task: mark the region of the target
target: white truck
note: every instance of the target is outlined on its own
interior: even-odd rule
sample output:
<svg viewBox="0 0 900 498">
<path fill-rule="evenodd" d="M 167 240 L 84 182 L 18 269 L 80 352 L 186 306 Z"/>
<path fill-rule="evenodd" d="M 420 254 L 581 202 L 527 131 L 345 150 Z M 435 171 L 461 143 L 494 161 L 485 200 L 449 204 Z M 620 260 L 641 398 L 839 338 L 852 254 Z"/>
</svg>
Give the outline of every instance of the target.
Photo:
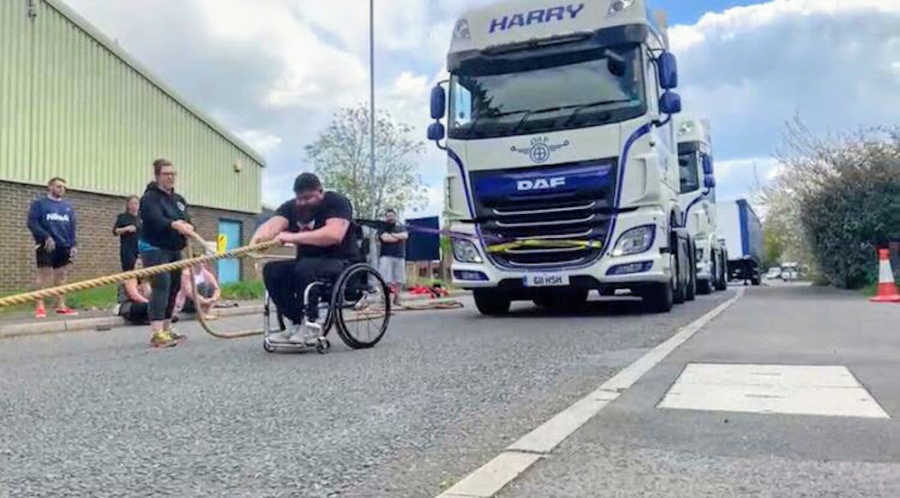
<svg viewBox="0 0 900 498">
<path fill-rule="evenodd" d="M 513 300 L 531 300 L 543 307 L 571 307 L 583 304 L 592 288 L 606 295 L 625 288 L 642 298 L 648 311 L 669 312 L 673 304 L 694 297 L 692 241 L 681 223 L 676 136 L 672 116 L 681 110 L 680 96 L 670 90 L 677 87 L 676 60 L 669 51 L 664 15 L 651 15 L 645 0 L 598 0 L 559 3 L 546 0 L 515 0 L 469 11 L 456 22 L 448 55 L 449 99 L 441 83 L 432 90 L 429 136 L 448 156 L 444 213 L 452 231 L 467 235 L 453 237 L 453 284 L 472 291 L 479 311 L 489 315 L 507 313 Z"/>
<path fill-rule="evenodd" d="M 727 286 L 727 249 L 721 241 L 717 228 L 717 218 L 715 194 L 715 183 L 711 145 L 711 127 L 708 119 L 681 115 L 676 120 L 680 174 L 680 203 L 684 216 L 683 224 L 691 235 L 695 243 L 697 294 L 709 294 L 715 290 L 725 290 Z"/>
</svg>

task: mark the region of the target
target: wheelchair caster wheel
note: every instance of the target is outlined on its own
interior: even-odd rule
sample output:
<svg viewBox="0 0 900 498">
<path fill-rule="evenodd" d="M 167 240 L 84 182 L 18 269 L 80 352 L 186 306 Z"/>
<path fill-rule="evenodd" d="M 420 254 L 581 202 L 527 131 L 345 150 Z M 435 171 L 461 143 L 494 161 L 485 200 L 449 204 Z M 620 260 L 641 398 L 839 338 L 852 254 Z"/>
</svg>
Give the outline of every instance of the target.
<svg viewBox="0 0 900 498">
<path fill-rule="evenodd" d="M 275 352 L 275 348 L 268 339 L 264 339 L 263 343 L 263 347 L 266 352 L 271 353 Z"/>
<path fill-rule="evenodd" d="M 317 340 L 316 351 L 320 354 L 325 354 L 329 350 L 331 346 L 330 341 L 326 338 L 322 337 Z"/>
</svg>

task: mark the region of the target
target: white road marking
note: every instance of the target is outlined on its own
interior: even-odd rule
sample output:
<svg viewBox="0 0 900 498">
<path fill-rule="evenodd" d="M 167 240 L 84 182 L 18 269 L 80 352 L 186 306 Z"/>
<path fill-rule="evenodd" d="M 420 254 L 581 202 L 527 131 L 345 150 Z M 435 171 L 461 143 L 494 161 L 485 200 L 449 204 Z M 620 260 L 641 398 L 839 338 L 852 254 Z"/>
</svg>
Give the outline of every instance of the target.
<svg viewBox="0 0 900 498">
<path fill-rule="evenodd" d="M 603 384 L 597 389 L 558 414 L 511 445 L 502 453 L 441 494 L 438 498 L 478 497 L 485 498 L 492 496 L 541 458 L 550 452 L 564 440 L 600 411 L 679 346 L 685 342 L 705 325 L 743 296 L 745 289 L 739 288 L 736 295 L 678 331 L 675 335 L 650 351 Z"/>
<path fill-rule="evenodd" d="M 890 418 L 869 393 L 845 366 L 811 366 L 732 364 L 689 364 L 658 406 L 659 408 L 762 413 L 879 418 Z"/>
</svg>

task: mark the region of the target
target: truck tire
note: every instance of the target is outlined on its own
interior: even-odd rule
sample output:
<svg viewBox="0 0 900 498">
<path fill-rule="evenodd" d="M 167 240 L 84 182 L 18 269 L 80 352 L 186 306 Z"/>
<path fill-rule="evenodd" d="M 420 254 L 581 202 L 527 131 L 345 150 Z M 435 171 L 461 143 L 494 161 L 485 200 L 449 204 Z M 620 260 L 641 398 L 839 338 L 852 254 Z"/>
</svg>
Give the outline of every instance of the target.
<svg viewBox="0 0 900 498">
<path fill-rule="evenodd" d="M 753 286 L 757 286 L 761 285 L 761 278 L 759 274 L 754 274 L 751 278 L 751 283 Z"/>
<path fill-rule="evenodd" d="M 672 310 L 674 303 L 674 293 L 671 283 L 663 283 L 661 284 L 653 284 L 641 291 L 641 296 L 643 300 L 643 307 L 645 311 L 652 313 L 666 313 Z"/>
<path fill-rule="evenodd" d="M 697 285 L 697 293 L 701 295 L 707 295 L 712 293 L 713 286 L 709 279 L 705 280 L 698 280 Z"/>
<path fill-rule="evenodd" d="M 727 289 L 727 285 L 728 277 L 727 279 L 726 259 L 724 253 L 720 253 L 718 259 L 719 263 L 717 266 L 717 277 L 715 286 L 716 290 L 720 291 L 724 291 Z"/>
<path fill-rule="evenodd" d="M 673 231 L 670 236 L 670 249 L 673 261 L 673 271 L 674 275 L 673 288 L 673 300 L 674 304 L 683 304 L 686 300 L 687 290 L 689 278 L 684 277 L 685 272 L 683 268 L 683 264 L 681 260 L 682 254 L 681 240 L 679 238 L 677 232 Z"/>
<path fill-rule="evenodd" d="M 696 262 L 695 255 L 696 254 L 693 241 L 691 241 L 690 247 L 688 252 L 690 261 L 689 268 L 689 277 L 687 286 L 686 297 L 686 301 L 694 301 L 696 297 L 697 291 Z"/>
<path fill-rule="evenodd" d="M 492 289 L 475 289 L 473 295 L 476 307 L 481 314 L 491 316 L 503 315 L 509 312 L 511 301 L 509 297 L 503 293 Z"/>
</svg>

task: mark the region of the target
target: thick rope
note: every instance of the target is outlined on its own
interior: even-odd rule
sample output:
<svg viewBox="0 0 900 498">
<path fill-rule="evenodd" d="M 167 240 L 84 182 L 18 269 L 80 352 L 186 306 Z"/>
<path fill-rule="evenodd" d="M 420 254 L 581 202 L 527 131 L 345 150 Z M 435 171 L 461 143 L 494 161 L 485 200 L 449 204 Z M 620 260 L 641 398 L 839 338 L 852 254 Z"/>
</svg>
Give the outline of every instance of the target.
<svg viewBox="0 0 900 498">
<path fill-rule="evenodd" d="M 0 308 L 28 303 L 41 299 L 56 297 L 73 292 L 117 284 L 131 279 L 144 278 L 167 272 L 183 269 L 197 264 L 211 262 L 223 259 L 244 257 L 248 254 L 269 249 L 278 245 L 278 241 L 269 241 L 256 245 L 246 246 L 218 254 L 213 254 L 191 258 L 179 261 L 101 277 L 6 297 L 0 299 Z"/>
<path fill-rule="evenodd" d="M 186 259 L 175 262 L 130 271 L 21 294 L 0 298 L 0 308 L 32 302 L 37 300 L 64 295 L 69 293 L 117 284 L 132 279 L 139 279 L 187 268 L 192 281 L 194 280 L 193 267 L 199 264 L 207 263 L 223 259 L 250 257 L 256 259 L 294 259 L 292 257 L 273 255 L 263 255 L 259 253 L 279 245 L 276 240 L 243 247 L 217 254 L 210 254 L 194 257 L 191 248 L 185 248 Z M 211 336 L 222 339 L 234 339 L 262 335 L 263 329 L 253 329 L 227 333 L 217 332 L 211 328 L 197 305 L 198 299 L 196 286 L 192 286 L 191 297 L 198 309 L 196 316 L 201 328 Z M 429 303 L 400 305 L 399 309 L 413 311 L 463 308 L 462 302 L 454 301 L 440 301 Z M 352 322 L 375 318 L 380 314 L 384 314 L 382 310 L 371 314 L 363 313 L 345 320 L 347 322 Z M 205 248 L 205 241 L 198 236 L 193 238 Z M 259 274 L 259 266 L 258 262 L 253 265 Z"/>
</svg>

